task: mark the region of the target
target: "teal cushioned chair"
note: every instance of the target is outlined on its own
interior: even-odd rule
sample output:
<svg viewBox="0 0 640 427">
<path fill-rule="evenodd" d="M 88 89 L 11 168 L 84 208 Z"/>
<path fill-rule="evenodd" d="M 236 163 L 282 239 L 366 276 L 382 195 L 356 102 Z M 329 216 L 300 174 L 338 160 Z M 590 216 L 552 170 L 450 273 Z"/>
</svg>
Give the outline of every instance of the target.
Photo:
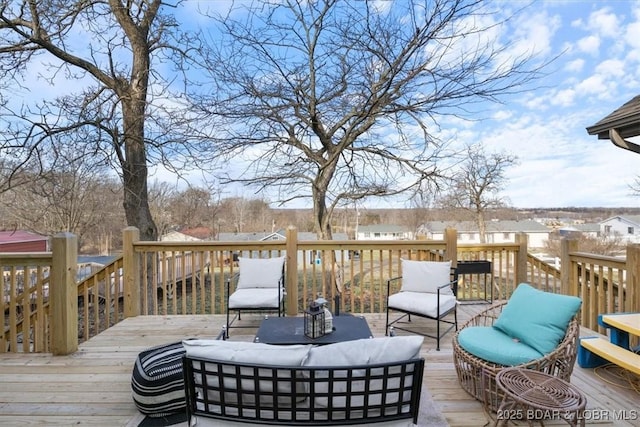
<svg viewBox="0 0 640 427">
<path fill-rule="evenodd" d="M 500 370 L 509 367 L 537 370 L 569 381 L 576 360 L 579 331 L 577 316 L 581 303 L 580 298 L 540 291 L 523 282 L 514 292 L 509 300 L 494 304 L 466 322 L 455 335 L 453 341 L 454 362 L 459 380 L 463 388 L 474 397 L 484 403 L 488 410 L 496 411 L 503 397 L 495 382 L 495 377 Z"/>
</svg>

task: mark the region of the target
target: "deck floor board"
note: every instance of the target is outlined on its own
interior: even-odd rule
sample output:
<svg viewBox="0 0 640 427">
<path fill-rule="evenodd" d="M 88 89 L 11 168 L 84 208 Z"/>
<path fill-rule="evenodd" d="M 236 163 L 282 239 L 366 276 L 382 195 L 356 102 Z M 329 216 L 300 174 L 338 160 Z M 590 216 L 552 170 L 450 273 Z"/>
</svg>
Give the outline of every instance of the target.
<svg viewBox="0 0 640 427">
<path fill-rule="evenodd" d="M 0 354 L 0 426 L 64 426 L 75 425 L 98 426 L 135 426 L 141 417 L 131 399 L 130 380 L 134 361 L 139 352 L 153 346 L 178 341 L 187 337 L 213 338 L 217 336 L 226 317 L 222 315 L 182 316 L 142 316 L 126 320 L 82 344 L 76 353 L 66 356 L 53 356 L 49 354 Z M 451 333 L 441 342 L 441 351 L 435 351 L 435 341 L 426 337 L 422 353 L 426 360 L 424 385 L 451 426 L 474 426 L 493 425 L 493 421 L 484 411 L 481 404 L 462 390 L 458 383 L 452 358 Z M 640 394 L 634 390 L 610 384 L 602 377 L 609 374 L 583 368 L 576 365 L 572 381 L 588 398 L 587 408 L 600 415 L 633 415 L 640 406 Z M 384 336 L 384 314 L 367 314 L 366 317 L 374 336 Z M 587 421 L 587 425 L 640 426 L 640 419 L 618 420 L 592 419 Z M 459 322 L 463 322 L 484 306 L 480 305 L 462 305 L 459 311 Z M 233 329 L 231 339 L 249 339 L 255 329 L 238 330 Z M 566 425 L 561 422 L 551 421 L 544 425 Z M 242 320 L 257 325 L 255 318 Z M 592 331 L 584 331 L 583 335 L 593 335 Z"/>
</svg>

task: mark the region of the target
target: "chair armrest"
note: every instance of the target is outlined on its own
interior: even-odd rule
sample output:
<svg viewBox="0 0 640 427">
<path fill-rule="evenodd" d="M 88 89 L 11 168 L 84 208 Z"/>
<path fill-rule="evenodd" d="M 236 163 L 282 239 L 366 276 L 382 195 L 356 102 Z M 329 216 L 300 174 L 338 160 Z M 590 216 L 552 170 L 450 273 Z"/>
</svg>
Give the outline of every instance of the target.
<svg viewBox="0 0 640 427">
<path fill-rule="evenodd" d="M 230 293 L 231 281 L 235 282 L 237 286 L 237 282 L 239 277 L 239 273 L 234 273 L 233 275 L 228 278 L 227 278 L 226 282 L 227 298 Z"/>
<path fill-rule="evenodd" d="M 398 277 L 394 277 L 387 280 L 387 299 L 390 295 L 390 291 L 391 283 L 394 281 L 398 280 L 402 278 L 402 276 L 396 276 Z"/>
<path fill-rule="evenodd" d="M 449 287 L 451 288 L 454 295 L 455 296 L 457 297 L 457 284 L 458 280 L 456 279 L 455 279 L 443 285 L 438 286 L 437 289 L 438 294 L 440 293 L 440 289 L 445 289 L 443 288 Z"/>
</svg>

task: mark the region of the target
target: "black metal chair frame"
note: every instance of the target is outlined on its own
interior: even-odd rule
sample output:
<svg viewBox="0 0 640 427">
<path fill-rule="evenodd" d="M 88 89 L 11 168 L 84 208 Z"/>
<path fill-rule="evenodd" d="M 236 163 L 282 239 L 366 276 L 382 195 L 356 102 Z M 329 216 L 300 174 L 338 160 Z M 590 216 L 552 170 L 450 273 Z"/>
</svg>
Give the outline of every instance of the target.
<svg viewBox="0 0 640 427">
<path fill-rule="evenodd" d="M 261 307 L 239 308 L 229 309 L 229 299 L 232 293 L 231 290 L 231 283 L 233 282 L 237 285 L 240 273 L 237 273 L 230 277 L 226 282 L 226 338 L 229 338 L 229 330 L 232 328 L 255 328 L 255 325 L 245 325 L 231 326 L 237 320 L 241 320 L 241 312 L 252 312 L 256 313 L 273 312 L 277 312 L 279 317 L 285 316 L 285 298 L 286 294 L 284 278 L 285 278 L 285 269 L 284 265 L 278 284 L 278 299 L 279 303 L 278 307 Z M 235 315 L 231 319 L 230 312 L 235 311 Z"/>
<path fill-rule="evenodd" d="M 441 291 L 447 287 L 451 288 L 454 296 L 457 296 L 458 273 L 456 267 L 451 267 L 451 274 L 452 280 L 448 283 L 442 285 L 437 288 L 437 313 L 435 317 L 429 316 L 423 314 L 397 308 L 389 308 L 389 301 L 391 285 L 394 281 L 402 279 L 402 276 L 392 278 L 387 281 L 386 321 L 385 335 L 388 336 L 390 327 L 396 329 L 436 339 L 436 350 L 440 351 L 440 339 L 453 329 L 458 330 L 457 309 L 457 303 L 450 309 L 440 313 L 440 301 Z M 417 330 L 401 326 L 397 326 L 398 322 L 406 318 L 408 322 L 411 322 L 411 315 L 423 318 L 434 320 L 436 321 L 436 335 L 419 332 Z M 390 311 L 396 311 L 404 314 L 390 322 L 389 317 Z M 447 320 L 446 317 L 452 313 L 454 316 L 454 321 Z M 447 324 L 446 329 L 442 330 L 441 323 Z"/>
</svg>

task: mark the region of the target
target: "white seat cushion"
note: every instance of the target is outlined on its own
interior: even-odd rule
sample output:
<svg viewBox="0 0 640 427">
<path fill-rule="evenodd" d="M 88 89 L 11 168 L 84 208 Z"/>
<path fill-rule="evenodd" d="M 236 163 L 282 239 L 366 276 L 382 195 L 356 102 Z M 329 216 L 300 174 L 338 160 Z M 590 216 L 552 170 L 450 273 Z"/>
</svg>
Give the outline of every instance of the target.
<svg viewBox="0 0 640 427">
<path fill-rule="evenodd" d="M 437 318 L 437 294 L 420 292 L 403 291 L 389 296 L 388 305 L 390 309 L 398 309 L 412 312 L 434 318 Z M 457 302 L 456 297 L 452 295 L 444 295 L 440 294 L 440 314 L 445 313 L 454 308 Z"/>
<path fill-rule="evenodd" d="M 278 298 L 278 288 L 253 288 L 251 289 L 238 289 L 229 296 L 229 309 L 269 308 L 278 308 L 282 299 L 284 298 L 284 289 L 280 293 L 280 298 Z"/>
</svg>

